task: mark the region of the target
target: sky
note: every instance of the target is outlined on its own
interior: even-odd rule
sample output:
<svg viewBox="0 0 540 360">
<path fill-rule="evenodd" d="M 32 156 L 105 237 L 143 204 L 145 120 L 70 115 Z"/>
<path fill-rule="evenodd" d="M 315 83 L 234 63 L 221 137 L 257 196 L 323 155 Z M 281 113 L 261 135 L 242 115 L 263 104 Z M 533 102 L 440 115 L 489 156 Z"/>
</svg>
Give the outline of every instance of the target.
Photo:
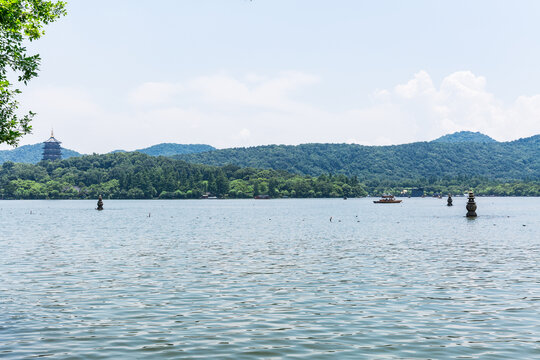
<svg viewBox="0 0 540 360">
<path fill-rule="evenodd" d="M 39 77 L 22 88 L 21 109 L 36 111 L 32 134 L 23 138 L 19 145 L 38 143 L 47 139 L 52 128 L 64 147 L 87 153 L 102 153 L 117 149 L 133 150 L 164 142 L 209 144 L 219 148 L 262 145 L 319 142 L 383 145 L 432 140 L 445 134 L 463 130 L 479 131 L 503 142 L 540 134 L 540 1 L 479 1 L 243 0 L 68 0 L 68 15 L 47 27 L 43 38 L 28 45 L 29 53 L 39 53 L 42 58 Z"/>
</svg>

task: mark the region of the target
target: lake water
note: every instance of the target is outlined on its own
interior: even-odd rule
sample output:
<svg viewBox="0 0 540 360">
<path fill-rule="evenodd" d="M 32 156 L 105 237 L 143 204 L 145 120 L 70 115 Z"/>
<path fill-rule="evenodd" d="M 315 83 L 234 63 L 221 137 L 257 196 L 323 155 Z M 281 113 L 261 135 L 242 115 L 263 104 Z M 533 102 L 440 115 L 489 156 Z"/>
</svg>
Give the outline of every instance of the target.
<svg viewBox="0 0 540 360">
<path fill-rule="evenodd" d="M 445 199 L 404 199 L 403 204 L 373 204 L 372 199 L 121 201 L 105 200 L 105 212 L 94 211 L 96 201 L 0 201 L 0 358 L 17 359 L 42 356 L 57 359 L 145 359 L 208 358 L 241 359 L 282 358 L 337 359 L 443 358 L 522 359 L 540 358 L 540 198 L 477 198 L 479 218 L 472 220 L 464 218 L 466 198 L 454 198 L 454 207 L 447 207 Z"/>
</svg>

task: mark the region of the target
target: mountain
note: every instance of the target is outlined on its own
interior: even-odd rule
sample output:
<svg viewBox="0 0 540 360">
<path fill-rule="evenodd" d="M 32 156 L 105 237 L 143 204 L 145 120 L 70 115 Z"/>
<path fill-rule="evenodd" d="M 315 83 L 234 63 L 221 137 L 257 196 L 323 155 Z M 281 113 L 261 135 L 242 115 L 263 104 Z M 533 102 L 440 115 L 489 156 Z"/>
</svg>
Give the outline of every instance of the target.
<svg viewBox="0 0 540 360">
<path fill-rule="evenodd" d="M 486 135 L 479 132 L 462 131 L 456 132 L 452 134 L 448 134 L 438 138 L 431 142 L 452 143 L 470 142 L 481 143 L 492 143 L 497 141 L 490 137 Z"/>
<path fill-rule="evenodd" d="M 512 182 L 498 182 L 475 177 L 441 179 L 435 182 L 428 179 L 421 179 L 416 181 L 402 180 L 390 182 L 386 179 L 365 182 L 355 176 L 347 177 L 343 175 L 323 175 L 316 177 L 294 174 L 279 170 L 265 170 L 228 165 L 221 167 L 193 164 L 163 156 L 157 157 L 136 152 L 81 156 L 59 161 L 31 164 L 7 162 L 0 166 L 0 199 L 97 199 L 100 194 L 104 198 L 127 199 L 197 199 L 209 194 L 225 198 L 252 198 L 258 195 L 266 195 L 273 198 L 288 197 L 304 198 L 323 197 L 357 197 L 369 194 L 400 193 L 404 188 L 423 187 L 427 194 L 446 193 L 460 194 L 472 188 L 477 195 L 493 195 L 540 196 L 540 181 Z"/>
<path fill-rule="evenodd" d="M 190 162 L 218 166 L 232 163 L 236 166 L 285 170 L 294 173 L 316 176 L 329 173 L 360 177 L 362 181 L 370 180 L 385 181 L 403 181 L 407 179 L 421 179 L 481 176 L 489 179 L 506 180 L 540 180 L 540 134 L 532 137 L 509 142 L 420 142 L 402 145 L 384 146 L 366 146 L 351 144 L 306 144 L 294 146 L 282 145 L 275 145 L 217 150 L 210 152 L 195 154 L 178 155 L 174 157 Z"/>
<path fill-rule="evenodd" d="M 215 150 L 215 148 L 209 145 L 199 144 L 185 144 L 163 143 L 141 149 L 135 151 L 143 153 L 153 156 L 170 156 L 180 154 L 188 154 Z M 0 150 L 0 164 L 9 161 L 23 163 L 36 163 L 42 160 L 43 143 L 40 143 L 32 145 L 26 145 L 18 147 L 12 150 Z M 75 151 L 68 149 L 62 148 L 62 158 L 65 159 L 72 157 L 77 157 L 83 155 Z M 110 153 L 125 152 L 124 150 L 116 150 Z"/>
<path fill-rule="evenodd" d="M 184 154 L 188 154 L 204 152 L 216 150 L 215 148 L 209 145 L 201 144 L 186 144 L 166 143 L 162 143 L 145 148 L 136 150 L 135 151 L 147 154 L 153 156 L 170 156 Z"/>
<path fill-rule="evenodd" d="M 24 163 L 36 163 L 42 160 L 43 147 L 43 143 L 39 143 L 32 145 L 26 145 L 15 148 L 11 150 L 0 150 L 0 164 L 8 161 Z M 75 151 L 68 149 L 62 148 L 62 158 L 66 159 L 72 157 L 77 157 L 83 155 Z"/>
</svg>

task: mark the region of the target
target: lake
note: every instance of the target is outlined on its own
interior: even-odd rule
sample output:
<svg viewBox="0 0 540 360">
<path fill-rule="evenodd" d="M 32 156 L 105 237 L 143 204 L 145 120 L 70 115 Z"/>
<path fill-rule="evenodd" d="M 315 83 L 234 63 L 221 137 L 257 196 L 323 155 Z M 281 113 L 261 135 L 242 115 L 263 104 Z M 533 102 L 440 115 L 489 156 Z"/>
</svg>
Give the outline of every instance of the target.
<svg viewBox="0 0 540 360">
<path fill-rule="evenodd" d="M 271 358 L 347 359 L 370 358 L 472 359 L 540 358 L 540 198 L 477 198 L 478 219 L 465 219 L 466 197 L 455 197 L 453 207 L 447 207 L 445 199 L 423 198 L 404 199 L 402 204 L 373 204 L 373 199 L 192 200 L 169 201 L 105 200 L 105 211 L 95 211 L 96 201 L 0 201 L 0 359 L 47 357 L 54 359 L 165 359 L 188 358 L 252 359 Z"/>
</svg>

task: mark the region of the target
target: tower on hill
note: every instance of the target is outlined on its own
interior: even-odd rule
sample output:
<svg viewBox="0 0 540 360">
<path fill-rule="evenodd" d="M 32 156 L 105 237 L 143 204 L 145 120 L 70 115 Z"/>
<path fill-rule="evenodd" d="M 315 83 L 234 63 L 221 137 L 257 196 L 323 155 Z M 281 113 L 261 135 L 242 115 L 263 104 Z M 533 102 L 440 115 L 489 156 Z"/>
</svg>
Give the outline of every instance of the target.
<svg viewBox="0 0 540 360">
<path fill-rule="evenodd" d="M 43 160 L 60 160 L 62 156 L 61 153 L 61 145 L 60 147 L 61 142 L 56 139 L 55 139 L 53 131 L 51 129 L 51 135 L 49 139 L 44 142 L 43 153 L 42 161 Z"/>
</svg>

